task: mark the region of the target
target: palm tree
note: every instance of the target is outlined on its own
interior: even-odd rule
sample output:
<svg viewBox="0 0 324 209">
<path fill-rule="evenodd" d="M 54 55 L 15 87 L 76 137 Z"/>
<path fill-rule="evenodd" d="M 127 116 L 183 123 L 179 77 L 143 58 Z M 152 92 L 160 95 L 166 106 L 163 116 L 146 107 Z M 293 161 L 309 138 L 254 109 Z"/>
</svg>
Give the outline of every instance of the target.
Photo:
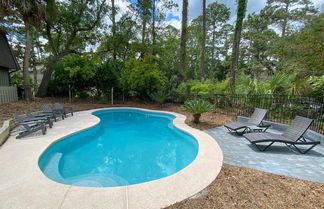
<svg viewBox="0 0 324 209">
<path fill-rule="evenodd" d="M 186 77 L 186 69 L 187 65 L 186 56 L 186 49 L 187 35 L 187 31 L 188 13 L 188 0 L 183 0 L 182 17 L 181 35 L 180 52 L 180 74 L 182 79 L 184 80 Z"/>
<path fill-rule="evenodd" d="M 232 55 L 232 59 L 230 73 L 230 85 L 232 92 L 234 92 L 235 84 L 235 75 L 238 63 L 239 54 L 239 50 L 240 40 L 243 22 L 243 20 L 245 16 L 247 5 L 247 0 L 238 0 L 237 18 L 235 28 L 233 46 Z"/>
</svg>

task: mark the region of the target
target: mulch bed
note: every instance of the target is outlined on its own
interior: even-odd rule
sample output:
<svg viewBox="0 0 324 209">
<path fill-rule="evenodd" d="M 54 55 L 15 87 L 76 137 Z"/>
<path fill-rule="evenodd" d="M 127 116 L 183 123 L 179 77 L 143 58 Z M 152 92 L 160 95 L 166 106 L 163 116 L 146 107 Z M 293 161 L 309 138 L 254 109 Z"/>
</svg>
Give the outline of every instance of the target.
<svg viewBox="0 0 324 209">
<path fill-rule="evenodd" d="M 201 194 L 168 207 L 168 209 L 204 209 L 227 208 L 324 208 L 324 184 L 301 180 L 247 168 L 224 164 L 219 175 Z M 59 102 L 66 106 L 71 106 L 77 111 L 107 107 L 111 107 L 111 105 L 101 104 L 95 101 L 77 101 L 70 104 L 67 99 L 53 98 L 47 98 L 43 99 L 35 99 L 35 101 L 29 103 L 22 101 L 0 105 L 0 126 L 5 119 L 10 118 L 13 113 L 22 114 L 25 109 L 33 112 L 40 111 L 41 104 L 52 104 L 55 102 Z M 192 124 L 192 115 L 181 112 L 180 106 L 173 104 L 166 104 L 161 107 L 158 105 L 149 103 L 145 104 L 136 102 L 126 102 L 128 103 L 114 105 L 114 107 L 120 106 L 139 107 L 150 109 L 154 109 L 177 112 L 187 115 L 186 123 L 195 128 L 203 130 L 222 125 L 235 119 L 234 115 L 225 114 L 220 110 L 210 113 L 203 113 L 200 124 Z"/>
</svg>

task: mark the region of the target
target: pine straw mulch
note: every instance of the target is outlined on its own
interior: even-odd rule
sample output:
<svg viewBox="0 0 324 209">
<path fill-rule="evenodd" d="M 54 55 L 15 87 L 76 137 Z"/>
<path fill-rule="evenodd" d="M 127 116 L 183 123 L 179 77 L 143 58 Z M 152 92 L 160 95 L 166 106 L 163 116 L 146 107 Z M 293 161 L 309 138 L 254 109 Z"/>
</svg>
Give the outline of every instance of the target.
<svg viewBox="0 0 324 209">
<path fill-rule="evenodd" d="M 207 188 L 194 198 L 190 198 L 168 207 L 168 209 L 205 209 L 228 208 L 324 208 L 324 184 L 301 180 L 274 174 L 264 172 L 253 169 L 224 164 L 219 175 Z M 59 102 L 66 106 L 71 106 L 77 111 L 107 107 L 111 107 L 111 105 L 103 104 L 91 100 L 85 101 L 77 101 L 70 104 L 67 99 L 53 98 L 47 98 L 43 99 L 35 99 L 35 101 L 28 103 L 21 101 L 0 105 L 0 127 L 4 120 L 10 118 L 13 113 L 22 114 L 24 109 L 34 112 L 39 111 L 42 104 L 52 104 L 55 102 Z M 181 112 L 180 105 L 166 104 L 162 107 L 155 104 L 146 104 L 135 102 L 126 102 L 128 103 L 114 105 L 114 107 L 120 106 L 139 107 L 150 109 L 156 109 L 177 112 L 184 114 L 188 117 L 186 123 L 195 128 L 203 130 L 222 125 L 235 119 L 234 115 L 225 114 L 220 109 L 215 112 L 203 114 L 199 124 L 192 124 L 192 115 Z"/>
<path fill-rule="evenodd" d="M 166 208 L 169 209 L 205 209 L 228 208 L 281 208 L 285 209 L 290 208 L 297 208 L 304 209 L 309 208 L 313 209 L 320 208 L 324 208 L 324 184 L 301 180 L 296 179 L 280 175 L 273 174 L 253 169 L 224 164 L 221 171 L 215 180 L 196 198 L 190 198 Z"/>
</svg>

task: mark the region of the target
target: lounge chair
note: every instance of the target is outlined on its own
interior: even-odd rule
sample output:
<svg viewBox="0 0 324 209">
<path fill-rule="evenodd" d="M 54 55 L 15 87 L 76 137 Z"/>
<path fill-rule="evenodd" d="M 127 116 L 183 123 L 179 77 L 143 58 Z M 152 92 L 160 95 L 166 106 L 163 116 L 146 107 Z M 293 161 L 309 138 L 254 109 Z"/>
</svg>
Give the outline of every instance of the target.
<svg viewBox="0 0 324 209">
<path fill-rule="evenodd" d="M 309 151 L 321 142 L 317 141 L 308 141 L 304 138 L 304 134 L 313 122 L 311 119 L 299 116 L 296 116 L 291 125 L 287 127 L 283 134 L 263 133 L 248 133 L 243 135 L 250 143 L 255 145 L 260 151 L 264 151 L 270 147 L 270 146 L 276 142 L 285 143 L 288 147 L 292 147 L 292 146 L 299 152 L 303 154 L 307 153 Z M 304 150 L 302 150 L 296 146 L 298 145 L 310 145 L 309 149 Z M 268 142 L 270 143 L 263 148 L 262 149 L 258 143 L 267 142 Z"/>
<path fill-rule="evenodd" d="M 73 108 L 71 107 L 64 107 L 60 104 L 58 103 L 54 103 L 55 110 L 62 113 L 62 115 L 63 113 L 66 118 L 67 116 L 67 114 L 71 114 L 72 117 L 73 115 Z"/>
<path fill-rule="evenodd" d="M 21 120 L 21 118 L 15 114 L 14 117 L 20 125 L 24 127 L 26 129 L 22 131 L 21 131 L 17 137 L 15 138 L 21 138 L 37 131 L 42 130 L 42 134 L 45 135 L 46 133 L 46 127 L 44 121 L 39 121 L 41 120 L 35 121 L 27 121 Z"/>
<path fill-rule="evenodd" d="M 48 124 L 50 129 L 51 127 L 52 129 L 53 123 L 52 119 L 51 121 L 51 116 L 47 114 L 35 115 L 34 116 L 31 112 L 27 111 L 24 111 L 25 115 L 27 116 L 29 120 L 42 120 L 46 123 L 44 124 Z"/>
<path fill-rule="evenodd" d="M 243 134 L 247 131 L 251 131 L 253 129 L 264 132 L 271 126 L 263 124 L 263 119 L 265 118 L 267 111 L 266 109 L 256 108 L 253 113 L 250 119 L 246 122 L 234 122 L 223 125 L 231 132 L 235 132 L 239 135 L 241 135 Z"/>
<path fill-rule="evenodd" d="M 44 105 L 42 106 L 43 114 L 47 114 L 51 116 L 54 120 L 56 123 L 56 118 L 58 117 L 62 117 L 63 121 L 64 119 L 64 115 L 63 113 L 59 111 L 53 110 L 47 105 Z"/>
</svg>

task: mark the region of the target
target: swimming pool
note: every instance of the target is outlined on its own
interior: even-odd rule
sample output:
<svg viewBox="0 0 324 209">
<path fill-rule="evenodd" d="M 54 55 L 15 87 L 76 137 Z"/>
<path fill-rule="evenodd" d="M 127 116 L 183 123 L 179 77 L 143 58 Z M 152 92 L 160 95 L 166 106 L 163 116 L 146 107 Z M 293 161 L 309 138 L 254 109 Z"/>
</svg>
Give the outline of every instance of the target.
<svg viewBox="0 0 324 209">
<path fill-rule="evenodd" d="M 175 116 L 163 113 L 155 113 L 131 109 L 109 109 L 95 112 L 92 114 L 100 118 L 100 123 L 92 128 L 85 130 L 67 137 L 51 145 L 41 156 L 38 164 L 43 173 L 49 178 L 57 182 L 65 184 L 89 187 L 110 187 L 137 184 L 158 179 L 174 174 L 189 165 L 196 158 L 198 151 L 198 143 L 194 137 L 176 128 L 172 122 Z"/>
</svg>

